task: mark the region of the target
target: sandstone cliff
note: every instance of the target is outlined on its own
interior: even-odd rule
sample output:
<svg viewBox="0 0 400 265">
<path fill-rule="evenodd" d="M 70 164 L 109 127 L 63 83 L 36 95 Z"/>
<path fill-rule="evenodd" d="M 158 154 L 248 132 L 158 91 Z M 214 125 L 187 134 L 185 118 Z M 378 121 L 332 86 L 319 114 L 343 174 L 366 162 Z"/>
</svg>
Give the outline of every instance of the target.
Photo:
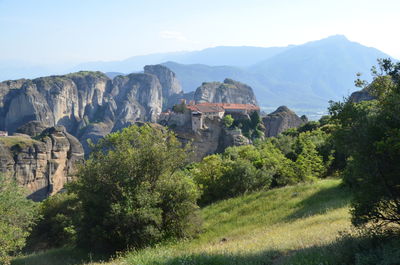
<svg viewBox="0 0 400 265">
<path fill-rule="evenodd" d="M 29 197 L 34 200 L 42 200 L 49 195 L 59 192 L 63 188 L 64 184 L 71 180 L 73 177 L 75 166 L 78 161 L 82 160 L 84 155 L 82 146 L 77 139 L 65 131 L 65 127 L 59 126 L 46 129 L 33 139 L 29 135 L 16 133 L 14 136 L 0 137 L 0 172 L 9 177 L 16 179 L 19 184 L 27 188 L 30 193 Z"/>
<path fill-rule="evenodd" d="M 225 79 L 223 83 L 218 82 L 214 82 L 204 83 L 197 89 L 194 95 L 194 100 L 199 103 L 205 102 L 220 103 L 231 103 L 248 104 L 252 104 L 257 105 L 257 101 L 255 96 L 251 87 L 239 82 L 235 81 L 231 79 Z"/>
<path fill-rule="evenodd" d="M 308 119 L 298 117 L 295 113 L 285 106 L 281 106 L 273 112 L 262 118 L 262 121 L 265 127 L 265 137 L 273 137 L 278 135 L 286 130 L 290 128 L 296 128 L 306 123 Z"/>
</svg>

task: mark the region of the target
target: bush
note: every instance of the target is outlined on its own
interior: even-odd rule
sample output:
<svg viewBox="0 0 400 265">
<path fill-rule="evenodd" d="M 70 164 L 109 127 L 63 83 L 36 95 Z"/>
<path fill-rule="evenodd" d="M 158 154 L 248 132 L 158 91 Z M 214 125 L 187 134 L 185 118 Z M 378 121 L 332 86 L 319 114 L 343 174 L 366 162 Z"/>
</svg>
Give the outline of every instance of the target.
<svg viewBox="0 0 400 265">
<path fill-rule="evenodd" d="M 208 204 L 223 199 L 237 196 L 247 192 L 263 189 L 267 189 L 272 185 L 278 185 L 290 183 L 294 178 L 294 174 L 293 163 L 268 141 L 260 142 L 256 145 L 250 145 L 227 148 L 223 154 L 219 155 L 212 155 L 204 158 L 203 161 L 195 164 L 188 170 L 188 174 L 193 178 L 198 185 L 202 193 L 199 203 L 203 205 Z"/>
<path fill-rule="evenodd" d="M 79 203 L 76 194 L 61 193 L 52 196 L 40 203 L 40 213 L 41 217 L 37 224 L 34 227 L 28 241 L 28 248 L 31 250 L 38 250 L 68 245 L 73 246 L 76 242 L 77 231 L 76 228 L 80 221 L 80 212 Z"/>
<path fill-rule="evenodd" d="M 0 263 L 9 264 L 10 260 L 10 255 L 20 250 L 25 246 L 26 240 L 37 217 L 37 209 L 36 205 L 33 201 L 26 199 L 24 190 L 19 187 L 18 186 L 15 181 L 0 175 Z"/>
<path fill-rule="evenodd" d="M 234 121 L 233 117 L 232 116 L 228 114 L 229 115 L 225 115 L 223 118 L 223 123 L 226 128 L 230 128 L 233 125 Z"/>
<path fill-rule="evenodd" d="M 185 237 L 192 236 L 196 231 L 197 223 L 191 221 L 196 219 L 197 209 L 196 202 L 198 195 L 195 185 L 183 174 L 178 171 L 187 163 L 189 150 L 182 148 L 180 143 L 171 132 L 161 130 L 146 124 L 142 127 L 132 126 L 120 132 L 108 135 L 96 145 L 90 157 L 78 171 L 78 181 L 71 185 L 71 191 L 77 194 L 79 200 L 82 205 L 82 218 L 78 233 L 78 241 L 81 246 L 104 251 L 108 250 L 112 251 L 143 247 L 169 237 Z"/>
</svg>

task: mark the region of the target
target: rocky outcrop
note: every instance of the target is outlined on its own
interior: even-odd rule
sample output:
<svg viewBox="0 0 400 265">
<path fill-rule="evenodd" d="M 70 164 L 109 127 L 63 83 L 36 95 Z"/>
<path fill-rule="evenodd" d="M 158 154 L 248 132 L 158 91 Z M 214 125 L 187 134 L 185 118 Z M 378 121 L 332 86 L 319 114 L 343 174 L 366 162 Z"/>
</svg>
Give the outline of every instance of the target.
<svg viewBox="0 0 400 265">
<path fill-rule="evenodd" d="M 301 117 L 303 118 L 298 117 L 295 113 L 285 106 L 281 106 L 273 112 L 262 118 L 262 121 L 265 127 L 265 137 L 272 137 L 276 136 L 290 128 L 296 128 L 306 123 L 307 121 L 306 117 Z"/>
<path fill-rule="evenodd" d="M 173 95 L 178 94 L 182 94 L 183 92 L 182 87 L 174 72 L 173 72 L 168 68 L 162 65 L 148 65 L 144 67 L 144 73 L 155 75 L 158 79 L 162 87 L 162 94 L 164 98 L 168 98 Z"/>
<path fill-rule="evenodd" d="M 211 154 L 223 152 L 228 146 L 237 146 L 249 144 L 252 142 L 243 135 L 240 129 L 230 129 L 225 127 L 220 117 L 205 117 L 203 120 L 203 124 L 202 128 L 195 131 L 192 130 L 191 112 L 187 110 L 182 113 L 172 113 L 160 121 L 160 123 L 174 131 L 178 139 L 184 144 L 190 143 L 194 148 L 194 160 L 199 161 L 204 157 Z"/>
<path fill-rule="evenodd" d="M 358 103 L 362 101 L 367 101 L 375 99 L 375 97 L 371 95 L 367 87 L 363 89 L 352 93 L 349 99 L 349 101 L 354 103 Z"/>
<path fill-rule="evenodd" d="M 208 102 L 213 103 L 229 103 L 250 104 L 257 105 L 257 101 L 255 96 L 251 87 L 245 84 L 235 81 L 231 79 L 225 79 L 223 83 L 218 82 L 214 82 L 204 83 L 197 89 L 194 95 L 194 100 L 198 103 Z"/>
<path fill-rule="evenodd" d="M 0 137 L 0 172 L 4 174 L 8 177 L 13 178 L 22 186 L 27 188 L 30 192 L 29 197 L 34 200 L 38 201 L 43 199 L 52 194 L 59 192 L 63 188 L 65 183 L 71 181 L 74 175 L 77 162 L 82 160 L 84 155 L 82 146 L 76 138 L 66 132 L 65 128 L 61 126 L 46 129 L 34 139 L 25 134 L 15 134 L 14 136 Z"/>
<path fill-rule="evenodd" d="M 86 152 L 88 149 L 87 139 L 95 141 L 109 133 L 139 121 L 155 122 L 162 109 L 163 103 L 169 96 L 178 98 L 177 94 L 182 93 L 182 89 L 173 72 L 161 65 L 145 66 L 145 73 L 132 74 L 124 76 L 120 75 L 112 79 L 100 72 L 89 72 L 85 71 L 66 75 L 44 77 L 31 80 L 25 80 L 7 81 L 0 83 L 0 129 L 12 133 L 22 126 L 30 122 L 40 123 L 42 127 L 48 127 L 60 125 L 64 126 L 69 133 L 77 137 L 83 143 Z M 25 127 L 23 131 L 31 131 L 32 128 Z"/>
</svg>

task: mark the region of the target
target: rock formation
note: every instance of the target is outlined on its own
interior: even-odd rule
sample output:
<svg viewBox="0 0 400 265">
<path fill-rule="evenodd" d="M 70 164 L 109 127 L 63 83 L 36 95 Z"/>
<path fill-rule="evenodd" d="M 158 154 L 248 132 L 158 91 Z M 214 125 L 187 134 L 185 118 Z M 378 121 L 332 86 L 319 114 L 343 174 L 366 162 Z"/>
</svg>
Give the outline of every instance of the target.
<svg viewBox="0 0 400 265">
<path fill-rule="evenodd" d="M 199 161 L 204 157 L 211 154 L 223 152 L 228 146 L 236 146 L 249 144 L 252 142 L 243 135 L 240 129 L 230 129 L 225 127 L 221 118 L 217 116 L 213 117 L 205 117 L 203 120 L 203 124 L 202 128 L 195 131 L 192 130 L 192 124 L 191 111 L 187 109 L 182 113 L 170 113 L 166 118 L 161 120 L 161 124 L 168 127 L 174 131 L 178 139 L 184 144 L 191 143 L 195 150 L 194 155 L 194 160 Z M 244 117 L 248 117 L 248 115 L 241 115 Z"/>
<path fill-rule="evenodd" d="M 163 100 L 182 94 L 182 89 L 173 72 L 161 65 L 157 66 L 145 66 L 145 73 L 140 73 L 123 76 L 116 76 L 113 80 L 100 72 L 88 72 L 84 71 L 60 76 L 51 76 L 28 80 L 5 81 L 0 83 L 0 129 L 12 133 L 28 122 L 35 121 L 46 127 L 60 125 L 64 126 L 69 133 L 77 137 L 83 143 L 86 152 L 88 149 L 87 139 L 94 141 L 113 131 L 117 130 L 137 121 L 144 121 L 155 122 L 162 109 Z"/>
<path fill-rule="evenodd" d="M 183 92 L 182 87 L 174 72 L 173 72 L 168 68 L 162 65 L 148 65 L 144 67 L 144 73 L 149 74 L 155 75 L 159 80 L 160 83 L 162 87 L 162 94 L 164 98 L 168 98 L 173 95 L 178 94 L 182 94 Z"/>
<path fill-rule="evenodd" d="M 26 134 L 18 133 L 12 136 L 0 137 L 0 172 L 4 174 L 8 177 L 13 178 L 22 186 L 26 187 L 30 193 L 29 198 L 37 201 L 42 200 L 49 195 L 59 192 L 63 188 L 65 183 L 69 182 L 73 177 L 76 163 L 82 160 L 84 155 L 82 146 L 78 140 L 67 132 L 63 126 L 58 126 L 45 129 L 37 136 L 33 138 Z M 30 128 L 35 127 L 31 123 Z M 21 132 L 28 128 L 22 128 Z"/>
<path fill-rule="evenodd" d="M 194 95 L 194 100 L 198 103 L 206 102 L 217 103 L 231 103 L 248 104 L 252 104 L 257 105 L 257 101 L 252 89 L 252 88 L 245 84 L 235 81 L 231 79 L 225 79 L 223 83 L 218 82 L 214 82 L 204 83 L 197 89 Z"/>
<path fill-rule="evenodd" d="M 358 103 L 362 101 L 367 101 L 375 99 L 375 97 L 371 95 L 369 91 L 368 92 L 368 87 L 363 89 L 352 93 L 349 99 L 350 101 L 354 103 Z"/>
<path fill-rule="evenodd" d="M 306 123 L 308 119 L 298 117 L 295 113 L 285 106 L 281 106 L 273 112 L 262 118 L 262 121 L 265 127 L 265 137 L 273 137 L 278 135 L 286 130 L 290 128 L 296 128 Z"/>
</svg>

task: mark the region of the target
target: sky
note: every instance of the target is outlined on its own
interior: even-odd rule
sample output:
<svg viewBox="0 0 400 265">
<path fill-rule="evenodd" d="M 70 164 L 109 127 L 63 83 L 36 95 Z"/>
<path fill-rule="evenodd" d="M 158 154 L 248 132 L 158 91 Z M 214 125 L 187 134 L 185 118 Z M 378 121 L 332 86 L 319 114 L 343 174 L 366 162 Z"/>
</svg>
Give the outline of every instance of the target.
<svg viewBox="0 0 400 265">
<path fill-rule="evenodd" d="M 198 50 L 216 46 L 255 46 L 266 47 L 299 44 L 337 34 L 344 34 L 349 40 L 358 42 L 364 45 L 377 48 L 396 58 L 400 58 L 400 37 L 398 33 L 400 0 L 382 0 L 378 1 L 364 0 L 225 0 L 0 0 L 0 61 L 4 61 L 31 64 L 79 63 L 90 61 L 102 61 L 121 60 L 132 56 L 166 52 Z"/>
</svg>

